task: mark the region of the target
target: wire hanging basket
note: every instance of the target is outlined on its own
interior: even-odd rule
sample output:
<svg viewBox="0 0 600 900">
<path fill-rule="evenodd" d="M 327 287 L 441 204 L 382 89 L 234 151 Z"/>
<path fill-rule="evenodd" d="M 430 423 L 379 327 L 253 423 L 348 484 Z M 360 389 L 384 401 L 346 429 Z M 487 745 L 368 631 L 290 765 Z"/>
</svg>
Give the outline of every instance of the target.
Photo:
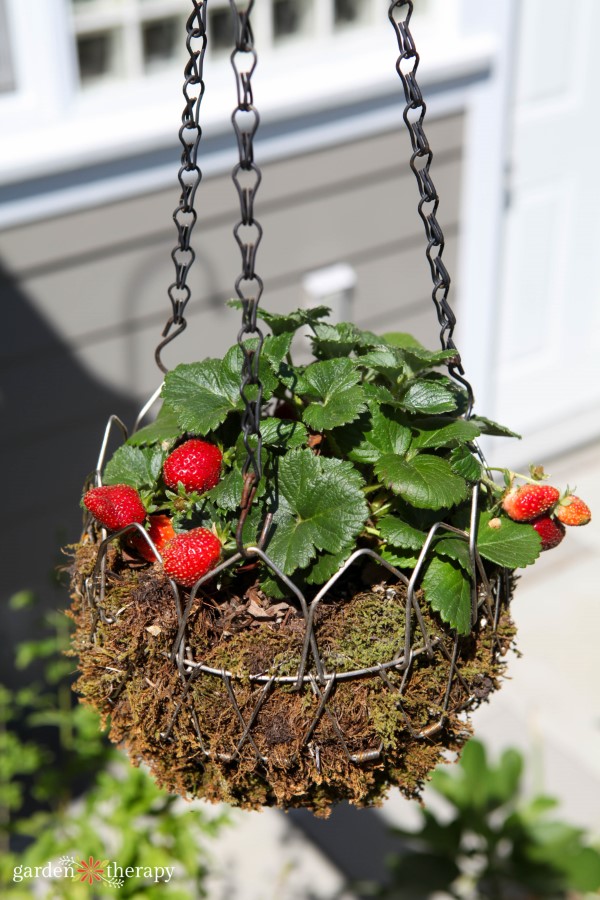
<svg viewBox="0 0 600 900">
<path fill-rule="evenodd" d="M 173 576 L 165 562 L 171 543 L 163 544 L 144 518 L 105 528 L 97 516 L 88 515 L 72 569 L 73 652 L 79 657 L 78 693 L 111 723 L 110 739 L 125 746 L 135 764 L 147 764 L 160 785 L 172 792 L 251 808 L 304 806 L 323 814 L 339 799 L 365 806 L 380 801 L 392 784 L 414 798 L 435 765 L 470 737 L 468 714 L 498 688 L 515 631 L 509 612 L 516 567 L 534 561 L 541 543 L 533 528 L 498 518 L 492 478 L 474 436 L 503 429 L 472 413 L 473 396 L 452 337 L 455 320 L 448 301 L 450 278 L 442 260 L 444 237 L 436 217 L 439 199 L 430 174 L 432 154 L 423 129 L 425 106 L 416 78 L 419 59 L 410 30 L 411 0 L 390 3 L 389 13 L 400 51 L 396 67 L 406 94 L 404 117 L 412 143 L 411 167 L 418 182 L 442 351 L 430 354 L 415 345 L 384 340 L 349 326 L 335 330 L 336 350 L 322 310 L 307 318 L 262 313 L 258 306 L 264 285 L 254 269 L 262 231 L 253 209 L 261 174 L 254 160 L 253 140 L 260 120 L 251 94 L 256 55 L 250 23 L 251 1 L 243 12 L 230 0 L 236 29 L 232 58 L 239 98 L 232 119 L 240 156 L 233 174 L 242 216 L 234 231 L 243 261 L 235 292 L 243 315 L 237 344 L 227 356 L 228 382 L 216 364 L 211 370 L 233 416 L 207 418 L 209 437 L 184 412 L 172 422 L 182 376 L 165 368 L 161 352 L 186 327 L 187 275 L 194 258 L 190 237 L 196 220 L 194 201 L 201 177 L 198 161 L 207 3 L 194 0 L 187 26 L 189 60 L 185 72 L 180 203 L 174 214 L 179 240 L 173 254 L 177 279 L 169 290 L 172 312 L 155 356 L 165 378 L 163 410 L 152 426 L 141 427 L 159 392 L 142 409 L 131 435 L 115 415 L 108 422 L 91 488 L 128 481 L 125 463 L 146 466 L 176 515 L 191 508 L 182 486 L 165 493 L 164 458 L 195 439 L 223 442 L 227 475 L 192 499 L 196 517 L 225 509 L 229 532 L 220 559 L 192 582 Z M 341 372 L 348 376 L 347 393 L 358 406 L 341 426 L 304 366 L 297 395 L 308 397 L 289 412 L 294 370 L 288 354 L 294 330 L 308 322 L 313 325 L 319 378 L 328 372 L 342 394 Z M 325 524 L 312 549 L 313 558 L 292 564 L 280 554 L 292 501 L 285 485 L 300 472 Z M 366 419 L 372 435 L 381 409 L 388 410 L 386 447 L 360 444 L 344 456 L 345 427 Z M 399 411 L 396 393 L 383 384 L 384 358 L 412 371 L 411 406 Z M 429 416 L 413 397 L 425 383 L 455 411 L 444 417 L 444 402 Z M 422 501 L 442 469 L 455 490 L 436 504 Z M 394 463 L 419 469 L 419 488 L 402 489 Z M 343 522 L 346 509 L 361 520 L 335 547 L 336 516 Z M 513 536 L 520 529 L 521 558 L 506 557 L 499 534 Z M 109 461 L 107 450 L 113 430 L 122 432 L 124 452 Z M 365 471 L 382 473 L 371 503 Z M 256 321 L 263 317 L 274 333 L 266 337 Z M 209 369 L 182 367 L 186 379 Z M 300 498 L 294 511 L 298 529 L 303 523 Z M 237 399 L 230 392 L 232 377 L 240 380 Z M 430 374 L 442 364 L 449 375 Z M 156 504 L 156 489 L 145 505 Z"/>
</svg>

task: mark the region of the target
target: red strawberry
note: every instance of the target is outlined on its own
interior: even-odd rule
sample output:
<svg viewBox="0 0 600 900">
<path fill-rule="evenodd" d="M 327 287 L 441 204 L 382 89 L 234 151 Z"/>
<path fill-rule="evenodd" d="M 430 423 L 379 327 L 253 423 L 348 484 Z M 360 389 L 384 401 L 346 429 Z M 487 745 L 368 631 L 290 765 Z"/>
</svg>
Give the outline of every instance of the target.
<svg viewBox="0 0 600 900">
<path fill-rule="evenodd" d="M 591 519 L 591 512 L 588 506 L 579 498 L 572 494 L 567 494 L 560 502 L 555 511 L 556 518 L 560 520 L 563 524 L 571 526 L 578 526 L 587 524 Z"/>
<path fill-rule="evenodd" d="M 187 532 L 178 534 L 166 544 L 162 552 L 165 572 L 178 583 L 186 587 L 192 587 L 196 581 L 204 575 L 217 564 L 221 551 L 221 544 L 218 538 L 210 531 L 204 528 L 196 528 Z"/>
<path fill-rule="evenodd" d="M 136 522 L 143 523 L 146 518 L 146 510 L 137 491 L 133 487 L 123 484 L 116 484 L 96 487 L 89 490 L 83 498 L 84 505 L 100 523 L 109 530 L 115 531 Z"/>
<path fill-rule="evenodd" d="M 502 507 L 511 519 L 520 522 L 528 522 L 549 511 L 558 501 L 560 494 L 556 488 L 545 484 L 525 484 L 509 491 L 503 498 Z"/>
<path fill-rule="evenodd" d="M 530 523 L 540 536 L 542 541 L 542 551 L 554 548 L 562 541 L 565 534 L 565 529 L 563 525 L 552 517 L 548 516 L 542 516 Z"/>
<path fill-rule="evenodd" d="M 183 485 L 186 491 L 195 491 L 204 492 L 215 486 L 219 482 L 222 459 L 222 454 L 217 446 L 198 439 L 190 439 L 179 446 L 168 456 L 163 465 L 163 475 L 165 483 L 169 488 L 176 490 L 180 481 Z"/>
<path fill-rule="evenodd" d="M 164 547 L 168 541 L 175 537 L 176 533 L 173 528 L 171 519 L 163 513 L 149 516 L 149 525 L 148 534 L 154 543 L 159 553 L 162 553 Z M 142 536 L 136 531 L 131 537 L 129 541 L 130 546 L 140 555 L 145 559 L 152 563 L 156 561 L 156 557 L 150 546 Z"/>
</svg>

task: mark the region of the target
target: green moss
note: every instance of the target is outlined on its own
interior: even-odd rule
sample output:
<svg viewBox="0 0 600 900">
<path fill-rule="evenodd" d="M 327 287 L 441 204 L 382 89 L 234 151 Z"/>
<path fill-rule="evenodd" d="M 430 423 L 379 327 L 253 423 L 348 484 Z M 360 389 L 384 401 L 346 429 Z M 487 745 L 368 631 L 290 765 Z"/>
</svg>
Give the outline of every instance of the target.
<svg viewBox="0 0 600 900">
<path fill-rule="evenodd" d="M 214 593 L 191 609 L 185 643 L 195 662 L 232 673 L 231 680 L 196 669 L 187 682 L 170 658 L 179 624 L 171 586 L 154 566 L 130 569 L 116 551 L 109 556 L 105 608 L 112 621 L 103 621 L 84 589 L 95 561 L 94 549 L 87 543 L 76 550 L 71 615 L 77 624 L 72 651 L 78 656 L 80 676 L 76 688 L 83 701 L 95 707 L 111 725 L 111 739 L 126 746 L 134 762 L 147 762 L 159 785 L 174 793 L 230 803 L 245 808 L 305 806 L 325 816 L 333 803 L 343 799 L 359 805 L 379 804 L 392 783 L 408 797 L 418 796 L 425 780 L 447 750 L 459 750 L 469 733 L 461 710 L 467 702 L 472 709 L 499 685 L 505 657 L 515 630 L 505 609 L 495 634 L 487 623 L 461 643 L 458 665 L 462 678 L 453 678 L 448 713 L 439 724 L 449 678 L 452 636 L 432 611 L 422 611 L 436 650 L 430 660 L 424 652 L 414 656 L 408 674 L 390 667 L 384 674 L 335 681 L 324 710 L 322 700 L 328 684 L 320 684 L 310 655 L 307 672 L 314 677 L 297 691 L 294 684 L 274 682 L 267 686 L 268 676 L 296 675 L 304 643 L 305 623 L 301 612 L 292 606 L 279 622 L 254 620 L 251 616 L 231 619 L 230 594 Z M 404 642 L 406 592 L 403 585 L 382 584 L 330 598 L 317 608 L 315 633 L 326 673 L 373 667 L 396 658 Z M 423 639 L 419 630 L 413 634 L 416 648 Z"/>
</svg>

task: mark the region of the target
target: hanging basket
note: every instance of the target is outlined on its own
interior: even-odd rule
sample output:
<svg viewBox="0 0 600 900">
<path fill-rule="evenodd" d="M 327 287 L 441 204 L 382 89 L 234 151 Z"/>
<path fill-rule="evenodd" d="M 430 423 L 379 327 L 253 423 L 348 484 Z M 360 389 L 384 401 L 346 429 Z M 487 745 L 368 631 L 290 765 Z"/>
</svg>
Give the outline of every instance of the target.
<svg viewBox="0 0 600 900">
<path fill-rule="evenodd" d="M 98 461 L 104 484 L 86 493 L 86 504 L 96 513 L 74 555 L 72 615 L 77 625 L 73 647 L 79 658 L 78 693 L 110 722 L 112 740 L 125 745 L 134 761 L 144 761 L 167 790 L 254 808 L 264 805 L 305 806 L 321 813 L 342 798 L 360 805 L 376 803 L 391 784 L 416 797 L 427 775 L 447 751 L 458 751 L 471 732 L 466 715 L 498 687 L 515 631 L 508 612 L 514 579 L 505 564 L 526 565 L 539 555 L 540 539 L 531 526 L 494 515 L 499 495 L 473 440 L 481 432 L 503 430 L 484 418 L 463 418 L 469 395 L 438 370 L 449 351 L 429 352 L 401 334 L 378 337 L 348 324 L 328 325 L 323 310 L 299 311 L 286 317 L 262 312 L 275 334 L 264 337 L 261 377 L 262 398 L 271 414 L 262 419 L 259 452 L 257 435 L 236 435 L 242 402 L 233 389 L 244 361 L 237 344 L 223 358 L 179 366 L 166 376 L 157 422 L 135 432 L 107 463 Z M 143 497 L 154 514 L 120 528 L 89 499 L 124 490 Z M 198 532 L 222 550 L 205 571 L 184 572 L 172 548 Z M 293 333 L 310 320 L 316 361 L 295 367 L 290 354 Z M 208 490 L 197 490 L 196 452 L 211 465 Z M 247 462 L 248 447 L 261 465 L 262 479 L 257 485 Z M 165 520 L 171 532 L 165 539 L 155 520 Z M 210 404 L 223 391 L 234 403 Z M 99 529 L 98 517 L 113 530 Z"/>
<path fill-rule="evenodd" d="M 280 316 L 258 309 L 263 284 L 253 268 L 262 232 L 252 210 L 261 175 L 253 160 L 253 137 L 259 122 L 252 100 L 251 77 L 256 61 L 249 21 L 252 4 L 236 15 L 236 46 L 232 58 L 238 84 L 238 106 L 233 118 L 241 158 L 233 173 L 241 204 L 241 220 L 234 230 L 244 265 L 235 287 L 243 320 L 238 342 L 224 357 L 165 370 L 160 353 L 185 326 L 195 193 L 201 177 L 197 163 L 206 6 L 195 0 L 188 33 L 180 204 L 174 215 L 180 241 L 173 254 L 177 277 L 169 292 L 173 310 L 155 356 L 165 375 L 162 406 L 154 424 L 139 428 L 157 395 L 143 409 L 131 436 L 115 416 L 109 422 L 95 473 L 83 538 L 74 549 L 72 584 L 73 652 L 79 659 L 78 694 L 110 723 L 110 739 L 126 748 L 135 764 L 146 763 L 160 785 L 172 792 L 251 808 L 304 806 L 324 815 L 339 799 L 365 806 L 380 801 L 392 784 L 414 798 L 437 763 L 459 749 L 470 734 L 468 714 L 498 688 L 515 631 L 509 612 L 516 568 L 534 562 L 543 543 L 532 524 L 513 521 L 500 506 L 505 487 L 496 485 L 475 440 L 481 434 L 512 434 L 472 411 L 473 396 L 451 337 L 455 320 L 447 301 L 450 280 L 442 260 L 444 238 L 436 218 L 438 198 L 429 173 L 431 153 L 422 129 L 425 106 L 415 79 L 418 58 L 408 27 L 413 3 L 393 2 L 389 10 L 401 51 L 397 66 L 406 94 L 405 119 L 413 145 L 411 164 L 418 182 L 443 349 L 430 353 L 407 335 L 376 336 L 347 323 L 329 325 L 324 308 Z M 216 465 L 209 479 L 197 484 L 173 474 L 173 462 L 191 453 L 191 444 Z M 293 364 L 294 333 L 309 327 L 316 361 L 308 365 Z M 121 519 L 123 495 L 135 492 L 140 511 Z M 212 559 L 190 577 L 190 558 L 211 548 Z M 126 442 L 107 460 L 109 436 L 119 426 Z M 119 489 L 119 500 L 106 515 L 106 488 Z M 264 335 L 256 320 L 264 319 L 272 334 Z M 202 549 L 190 550 L 192 533 Z"/>
</svg>

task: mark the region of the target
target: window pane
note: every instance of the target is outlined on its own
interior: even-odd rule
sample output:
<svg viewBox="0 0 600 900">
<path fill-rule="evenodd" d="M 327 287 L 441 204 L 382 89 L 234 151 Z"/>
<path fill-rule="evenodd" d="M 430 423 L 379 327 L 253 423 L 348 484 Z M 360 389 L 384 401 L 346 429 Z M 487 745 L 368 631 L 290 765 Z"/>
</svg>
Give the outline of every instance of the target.
<svg viewBox="0 0 600 900">
<path fill-rule="evenodd" d="M 306 31 L 308 26 L 308 14 L 310 3 L 306 0 L 273 0 L 272 13 L 273 11 L 273 34 L 275 39 L 279 39 L 296 35 Z"/>
<path fill-rule="evenodd" d="M 233 50 L 233 26 L 230 8 L 208 10 L 208 44 L 209 48 L 212 53 L 223 53 Z"/>
<path fill-rule="evenodd" d="M 357 22 L 363 21 L 368 13 L 370 4 L 364 0 L 334 0 L 334 20 L 335 26 L 341 26 Z"/>
<path fill-rule="evenodd" d="M 143 51 L 144 63 L 146 70 L 154 70 L 172 62 L 177 58 L 180 39 L 183 46 L 185 38 L 185 31 L 179 18 L 173 17 L 144 23 L 142 27 Z"/>
<path fill-rule="evenodd" d="M 83 83 L 99 80 L 117 74 L 118 67 L 117 54 L 117 33 L 113 31 L 104 31 L 77 36 L 77 48 L 80 78 Z"/>
</svg>

